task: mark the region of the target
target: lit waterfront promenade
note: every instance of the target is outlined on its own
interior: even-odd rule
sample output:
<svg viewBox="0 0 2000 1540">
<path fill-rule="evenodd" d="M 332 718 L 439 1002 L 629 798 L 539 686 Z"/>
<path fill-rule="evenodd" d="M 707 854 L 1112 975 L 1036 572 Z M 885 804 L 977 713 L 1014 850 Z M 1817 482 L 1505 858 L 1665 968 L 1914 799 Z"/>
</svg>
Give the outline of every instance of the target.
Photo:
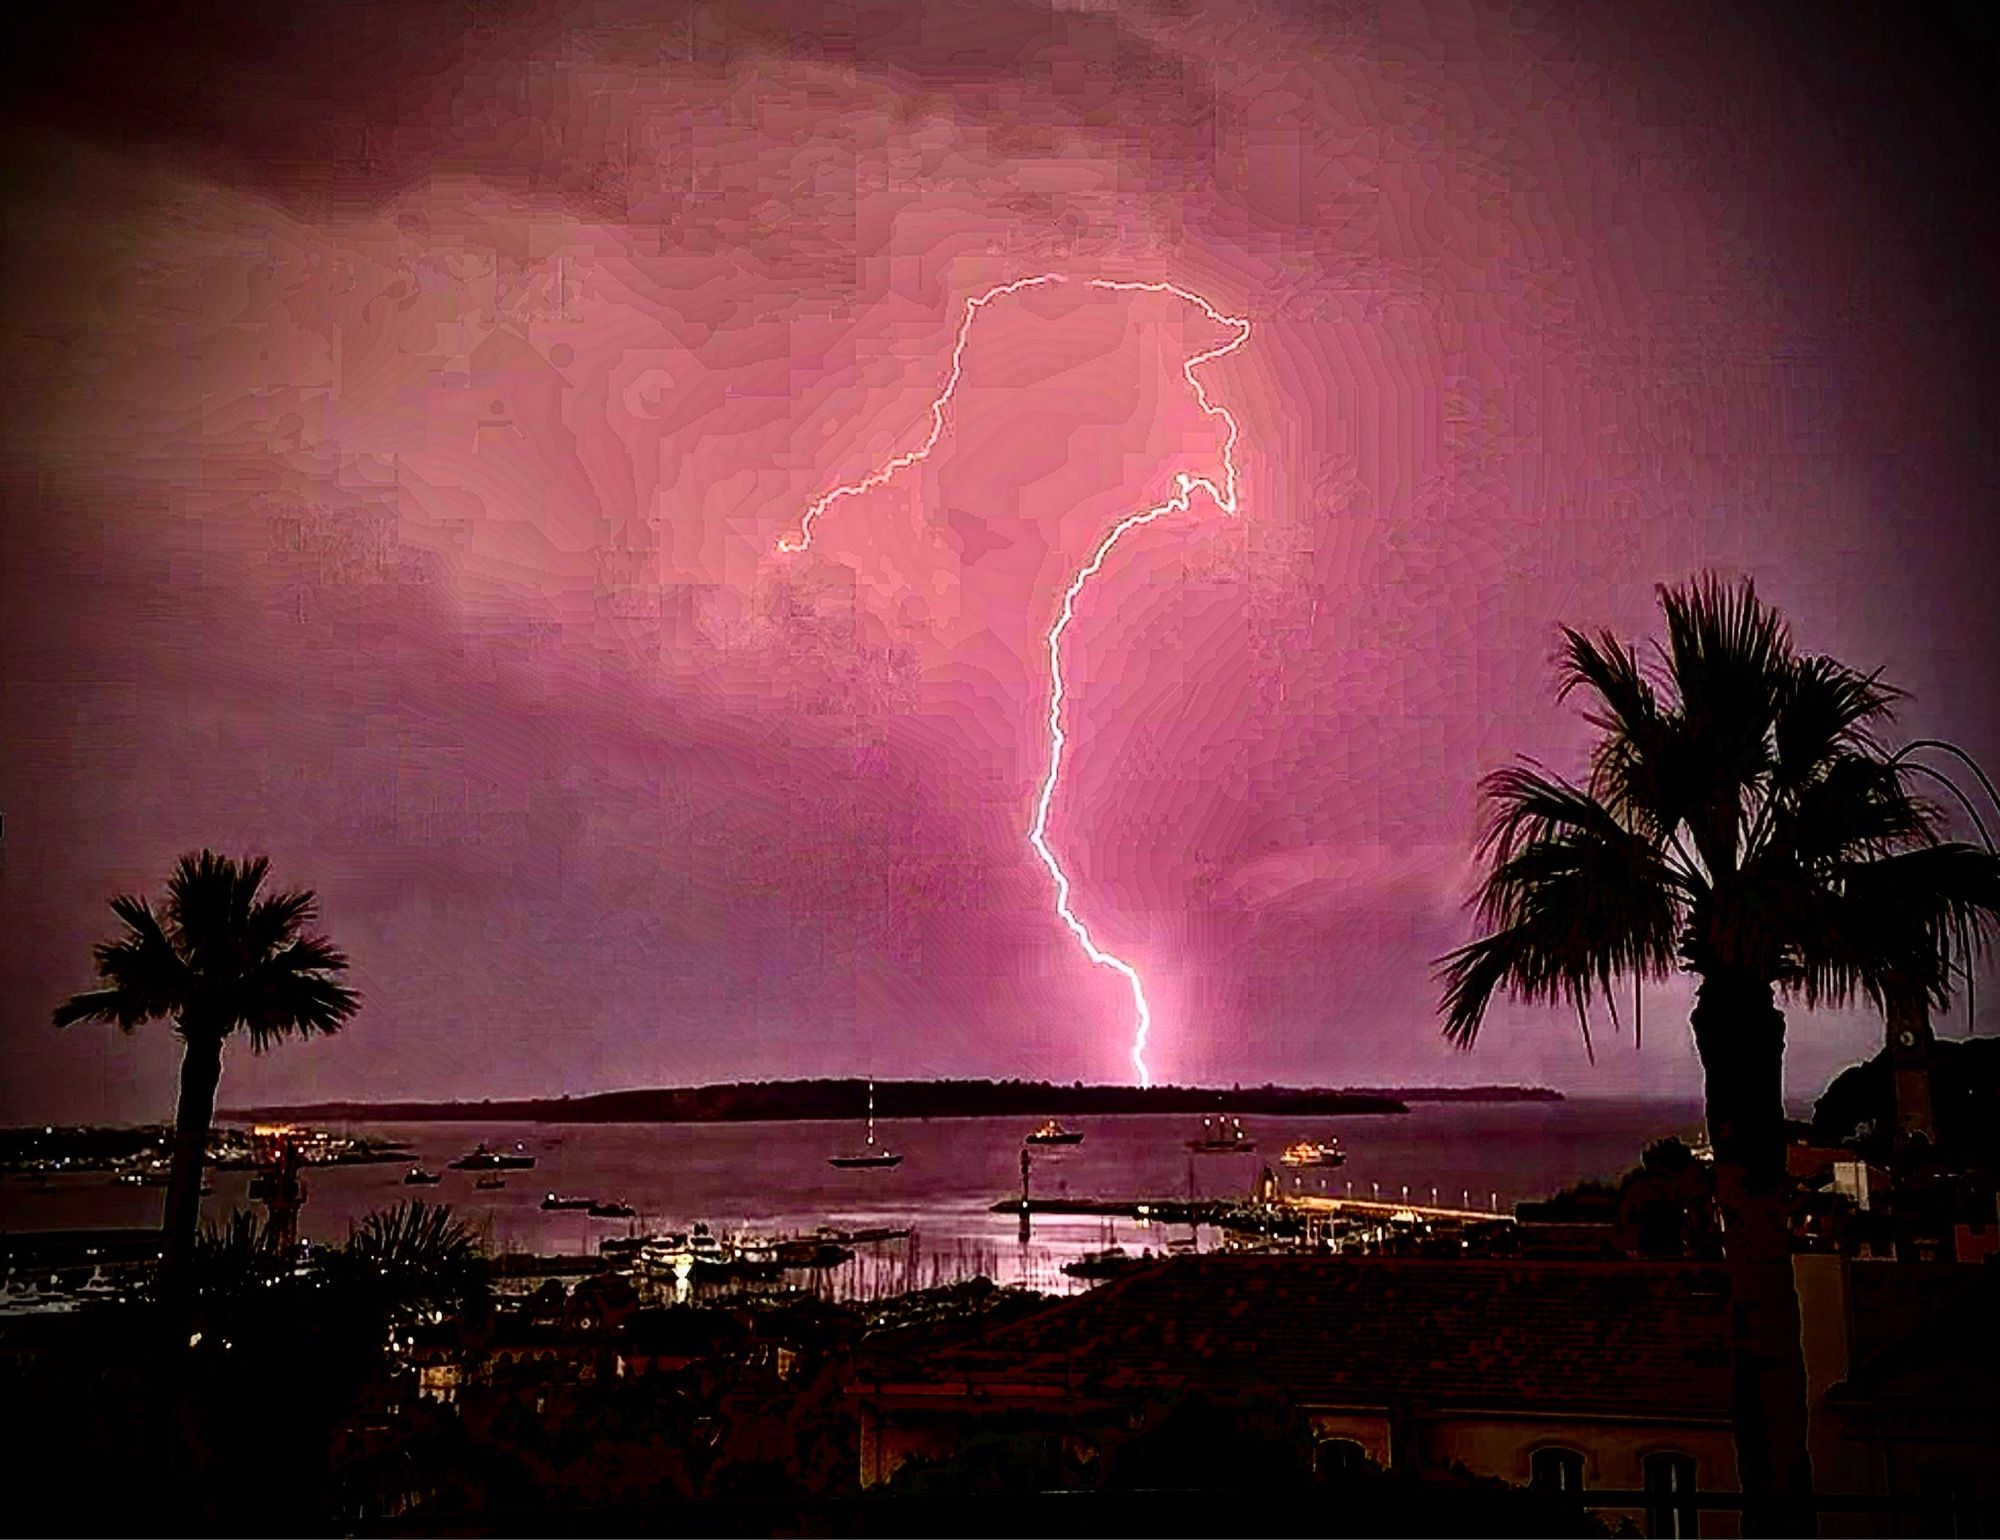
<svg viewBox="0 0 2000 1540">
<path fill-rule="evenodd" d="M 1130 1200 L 1063 1197 L 1046 1198 L 1007 1198 L 992 1203 L 990 1212 L 1038 1215 L 1099 1215 L 1150 1219 L 1169 1224 L 1198 1223 L 1221 1224 L 1255 1206 L 1247 1200 Z M 1458 1224 L 1515 1223 L 1513 1214 L 1498 1209 L 1480 1210 L 1390 1199 L 1277 1193 L 1271 1206 L 1314 1215 L 1352 1215 L 1376 1221 L 1402 1216 L 1421 1221 Z"/>
<path fill-rule="evenodd" d="M 1504 1211 L 1446 1207 L 1404 1201 L 1296 1194 L 1281 1195 L 1277 1201 L 1282 1206 L 1309 1213 L 1336 1215 L 1348 1213 L 1370 1218 L 1390 1218 L 1405 1215 L 1421 1220 L 1456 1223 L 1515 1223 L 1513 1215 Z"/>
</svg>

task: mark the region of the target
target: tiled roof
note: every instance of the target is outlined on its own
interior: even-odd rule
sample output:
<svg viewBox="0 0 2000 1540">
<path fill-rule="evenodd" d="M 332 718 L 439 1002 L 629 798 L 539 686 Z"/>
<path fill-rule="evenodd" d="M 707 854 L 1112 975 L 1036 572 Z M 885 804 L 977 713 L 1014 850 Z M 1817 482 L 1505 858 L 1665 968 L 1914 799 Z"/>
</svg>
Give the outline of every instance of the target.
<svg viewBox="0 0 2000 1540">
<path fill-rule="evenodd" d="M 1185 1387 L 1271 1386 L 1306 1404 L 1376 1406 L 1395 1403 L 1726 1419 L 1730 1382 L 1725 1277 L 1719 1269 L 1679 1264 L 1221 1256 L 1173 1259 L 1015 1322 L 902 1361 L 882 1353 L 865 1358 L 859 1377 L 908 1385 L 966 1383 L 997 1394 L 1006 1386 L 1063 1385 L 1080 1394 L 1155 1393 Z"/>
</svg>

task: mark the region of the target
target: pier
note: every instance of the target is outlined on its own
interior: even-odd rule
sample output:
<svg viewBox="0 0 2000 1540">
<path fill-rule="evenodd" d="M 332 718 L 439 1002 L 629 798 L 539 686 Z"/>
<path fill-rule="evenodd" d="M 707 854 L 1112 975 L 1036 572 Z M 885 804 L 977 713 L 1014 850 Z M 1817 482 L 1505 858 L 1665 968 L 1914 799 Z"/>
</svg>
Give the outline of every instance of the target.
<svg viewBox="0 0 2000 1540">
<path fill-rule="evenodd" d="M 1004 1198 L 991 1204 L 990 1213 L 1122 1217 L 1167 1223 L 1221 1225 L 1244 1216 L 1253 1206 L 1242 1200 L 1130 1199 L 1063 1197 Z M 1447 1224 L 1495 1223 L 1512 1225 L 1515 1221 L 1510 1213 L 1391 1200 L 1282 1194 L 1268 1207 L 1303 1215 L 1345 1215 L 1375 1221 L 1402 1219 Z"/>
<path fill-rule="evenodd" d="M 991 1205 L 990 1212 L 1034 1215 L 1068 1215 L 1124 1217 L 1174 1224 L 1218 1224 L 1242 1206 L 1233 1201 L 1170 1199 L 1140 1200 L 1059 1197 L 1002 1198 Z"/>
<path fill-rule="evenodd" d="M 1402 1201 L 1297 1194 L 1281 1196 L 1278 1206 L 1309 1214 L 1341 1215 L 1348 1214 L 1373 1220 L 1392 1220 L 1404 1216 L 1424 1222 L 1454 1224 L 1515 1224 L 1514 1215 L 1503 1211 L 1447 1207 Z"/>
</svg>

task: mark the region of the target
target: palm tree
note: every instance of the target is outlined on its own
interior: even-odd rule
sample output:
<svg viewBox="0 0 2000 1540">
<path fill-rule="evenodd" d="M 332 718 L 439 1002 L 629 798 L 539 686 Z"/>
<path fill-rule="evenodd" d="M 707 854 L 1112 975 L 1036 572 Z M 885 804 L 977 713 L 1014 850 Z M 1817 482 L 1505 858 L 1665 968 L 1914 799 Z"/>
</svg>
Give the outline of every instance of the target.
<svg viewBox="0 0 2000 1540">
<path fill-rule="evenodd" d="M 1951 972 L 1974 956 L 2000 912 L 2000 863 L 1988 851 L 1942 837 L 1940 813 L 1917 797 L 1875 737 L 1898 695 L 1877 676 L 1795 650 L 1783 618 L 1758 600 L 1753 587 L 1704 579 L 1659 593 L 1668 635 L 1649 662 L 1612 635 L 1563 630 L 1559 699 L 1583 689 L 1598 738 L 1584 785 L 1526 763 L 1496 771 L 1483 785 L 1491 811 L 1479 851 L 1487 869 L 1475 907 L 1488 933 L 1442 960 L 1444 1031 L 1469 1048 L 1494 993 L 1575 1007 L 1588 1049 L 1590 1004 L 1601 993 L 1616 1024 L 1613 980 L 1631 976 L 1636 1041 L 1639 983 L 1683 968 L 1698 979 L 1691 1029 L 1701 1065 L 1732 1299 L 1737 1459 L 1748 1534 L 1810 1532 L 1813 1522 L 1798 1304 L 1791 1276 L 1782 1079 L 1785 1022 L 1778 999 L 1839 1004 L 1859 994 L 1900 1015 L 1914 997 L 1945 1004 Z"/>
<path fill-rule="evenodd" d="M 54 1010 L 58 1028 L 86 1020 L 114 1022 L 127 1033 L 148 1020 L 171 1019 L 184 1044 L 170 1176 L 164 1211 L 162 1284 L 170 1293 L 184 1285 L 195 1242 L 202 1172 L 225 1039 L 240 1028 L 258 1053 L 284 1037 L 335 1033 L 358 1009 L 358 995 L 334 980 L 347 960 L 327 939 L 305 931 L 317 912 L 315 896 L 306 889 L 258 896 L 270 864 L 262 856 L 240 862 L 205 850 L 181 857 L 169 879 L 163 909 L 157 914 L 143 897 L 119 896 L 110 903 L 124 930 L 94 948 L 95 967 L 104 987 L 76 995 Z"/>
<path fill-rule="evenodd" d="M 478 1234 L 446 1206 L 407 1199 L 391 1209 L 374 1211 L 352 1227 L 347 1247 L 332 1260 L 340 1277 L 355 1284 L 359 1292 L 380 1302 L 381 1313 L 395 1319 L 420 1318 L 434 1311 L 461 1311 L 486 1299 L 488 1266 Z"/>
</svg>

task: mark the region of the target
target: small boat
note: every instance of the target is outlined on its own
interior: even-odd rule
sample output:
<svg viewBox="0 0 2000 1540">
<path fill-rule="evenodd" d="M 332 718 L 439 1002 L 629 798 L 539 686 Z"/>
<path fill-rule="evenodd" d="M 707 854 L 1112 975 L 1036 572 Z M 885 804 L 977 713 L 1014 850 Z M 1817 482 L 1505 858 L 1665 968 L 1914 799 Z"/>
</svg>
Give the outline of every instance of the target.
<svg viewBox="0 0 2000 1540">
<path fill-rule="evenodd" d="M 537 1162 L 534 1156 L 518 1152 L 514 1153 L 497 1152 L 482 1143 L 473 1152 L 449 1162 L 449 1169 L 458 1170 L 491 1171 L 533 1168 Z"/>
<path fill-rule="evenodd" d="M 403 1179 L 404 1185 L 421 1186 L 438 1185 L 443 1180 L 441 1175 L 421 1167 L 411 1167 Z"/>
<path fill-rule="evenodd" d="M 167 1186 L 168 1176 L 163 1172 L 128 1171 L 120 1175 L 115 1179 L 122 1184 L 140 1186 Z"/>
<path fill-rule="evenodd" d="M 1344 1164 L 1345 1158 L 1336 1138 L 1323 1141 L 1298 1141 L 1288 1146 L 1280 1156 L 1281 1162 L 1289 1167 L 1336 1167 Z"/>
<path fill-rule="evenodd" d="M 540 1206 L 543 1211 L 579 1211 L 588 1210 L 593 1207 L 595 1200 L 587 1197 L 562 1196 L 550 1191 L 543 1200 Z"/>
<path fill-rule="evenodd" d="M 1089 1280 L 1099 1280 L 1117 1277 L 1147 1264 L 1146 1259 L 1132 1256 L 1121 1247 L 1116 1245 L 1099 1251 L 1091 1252 L 1062 1266 L 1061 1271 L 1068 1276 Z"/>
<path fill-rule="evenodd" d="M 80 1302 L 98 1300 L 120 1300 L 126 1292 L 115 1282 L 103 1275 L 102 1269 L 94 1269 L 89 1279 L 75 1290 L 75 1296 Z"/>
<path fill-rule="evenodd" d="M 164 1188 L 170 1185 L 170 1175 L 165 1172 L 134 1172 L 121 1175 L 117 1180 L 123 1183 L 147 1187 Z M 200 1195 L 205 1197 L 213 1194 L 214 1190 L 213 1185 L 204 1177 L 200 1187 Z"/>
<path fill-rule="evenodd" d="M 860 1153 L 830 1156 L 827 1161 L 831 1167 L 842 1169 L 874 1169 L 893 1168 L 901 1163 L 903 1155 L 876 1147 L 873 1086 L 872 1081 L 868 1085 L 867 1132 L 865 1149 Z"/>
<path fill-rule="evenodd" d="M 1201 1137 L 1188 1141 L 1188 1147 L 1192 1152 L 1204 1154 L 1250 1152 L 1255 1150 L 1255 1143 L 1243 1131 L 1240 1119 L 1204 1117 Z"/>
<path fill-rule="evenodd" d="M 1040 1146 L 1069 1146 L 1081 1143 L 1084 1137 L 1082 1133 L 1065 1129 L 1058 1121 L 1051 1118 L 1025 1137 L 1024 1142 L 1029 1145 Z"/>
<path fill-rule="evenodd" d="M 492 1190 L 503 1189 L 507 1186 L 505 1178 L 497 1174 L 486 1174 L 478 1177 L 475 1182 L 475 1188 L 479 1190 Z"/>
<path fill-rule="evenodd" d="M 587 1205 L 587 1212 L 590 1217 L 601 1219 L 627 1219 L 636 1217 L 636 1211 L 629 1205 L 622 1202 L 592 1202 Z"/>
</svg>

